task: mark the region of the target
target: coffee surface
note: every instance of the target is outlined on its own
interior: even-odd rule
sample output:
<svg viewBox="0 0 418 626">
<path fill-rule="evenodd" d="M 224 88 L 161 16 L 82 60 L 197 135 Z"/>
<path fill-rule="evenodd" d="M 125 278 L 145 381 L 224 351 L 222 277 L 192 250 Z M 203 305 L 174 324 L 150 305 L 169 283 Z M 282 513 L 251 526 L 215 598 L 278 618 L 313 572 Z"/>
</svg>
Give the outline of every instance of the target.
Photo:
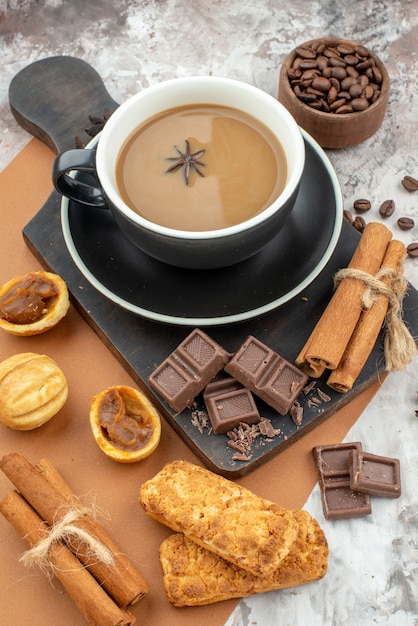
<svg viewBox="0 0 418 626">
<path fill-rule="evenodd" d="M 150 221 L 170 228 L 191 231 L 207 231 L 225 228 L 247 220 L 266 208 L 279 196 L 285 185 L 287 168 L 284 151 L 279 141 L 265 125 L 247 114 L 232 108 L 210 105 L 195 105 L 170 109 L 156 116 L 137 128 L 124 145 L 118 157 L 116 176 L 119 193 L 129 207 Z M 187 147 L 191 155 L 198 153 L 195 158 L 200 164 L 192 162 L 187 170 L 181 163 L 171 171 L 166 171 L 187 153 Z M 194 164 L 201 174 L 196 171 Z"/>
</svg>

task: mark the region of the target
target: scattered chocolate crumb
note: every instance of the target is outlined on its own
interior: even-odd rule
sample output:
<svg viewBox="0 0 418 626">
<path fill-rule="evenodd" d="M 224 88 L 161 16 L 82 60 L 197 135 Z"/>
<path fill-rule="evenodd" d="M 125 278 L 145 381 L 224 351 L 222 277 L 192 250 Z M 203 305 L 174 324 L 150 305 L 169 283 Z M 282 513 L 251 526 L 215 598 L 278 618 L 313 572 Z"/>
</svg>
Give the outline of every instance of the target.
<svg viewBox="0 0 418 626">
<path fill-rule="evenodd" d="M 239 451 L 240 452 L 244 452 L 246 448 L 246 444 L 244 442 L 235 440 L 228 440 L 227 445 L 232 448 Z"/>
<path fill-rule="evenodd" d="M 318 395 L 321 399 L 322 401 L 327 402 L 331 401 L 332 398 L 327 394 L 320 389 L 318 387 L 317 391 Z"/>
<path fill-rule="evenodd" d="M 308 383 L 307 384 L 303 389 L 303 393 L 306 395 L 315 387 L 316 383 L 315 379 Z"/>
<path fill-rule="evenodd" d="M 232 457 L 232 460 L 244 462 L 249 461 L 251 461 L 252 457 L 244 454 L 238 453 L 234 453 Z"/>
<path fill-rule="evenodd" d="M 258 425 L 258 426 L 261 433 L 262 434 L 269 437 L 273 437 L 282 433 L 280 429 L 276 429 L 272 426 L 271 421 L 263 417 Z"/>
<path fill-rule="evenodd" d="M 252 456 L 250 455 L 253 442 L 257 437 L 264 436 L 264 441 L 270 441 L 276 436 L 281 435 L 281 429 L 275 429 L 271 423 L 271 421 L 263 417 L 259 423 L 251 425 L 241 422 L 237 427 L 232 430 L 227 432 L 228 441 L 227 442 L 227 446 L 237 451 L 233 456 L 231 460 L 246 461 L 251 460 Z"/>
<path fill-rule="evenodd" d="M 317 403 L 314 402 L 313 399 L 308 399 L 307 404 L 307 405 L 309 408 L 313 408 L 318 406 Z"/>
<path fill-rule="evenodd" d="M 192 417 L 191 421 L 192 425 L 198 428 L 199 432 L 202 434 L 205 428 L 209 428 L 210 426 L 209 418 L 206 412 L 201 410 L 196 410 L 192 412 Z"/>
<path fill-rule="evenodd" d="M 298 401 L 295 401 L 295 402 L 292 406 L 289 412 L 290 416 L 295 424 L 295 425 L 299 426 L 302 424 L 303 414 L 303 408 Z"/>
</svg>

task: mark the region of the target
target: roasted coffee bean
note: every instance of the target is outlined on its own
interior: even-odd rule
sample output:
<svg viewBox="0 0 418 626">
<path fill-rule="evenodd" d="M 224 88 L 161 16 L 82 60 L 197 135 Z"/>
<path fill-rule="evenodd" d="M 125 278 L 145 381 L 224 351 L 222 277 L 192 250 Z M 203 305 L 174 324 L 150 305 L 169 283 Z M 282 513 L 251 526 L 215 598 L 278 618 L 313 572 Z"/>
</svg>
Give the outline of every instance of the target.
<svg viewBox="0 0 418 626">
<path fill-rule="evenodd" d="M 333 68 L 329 68 L 331 77 L 339 81 L 344 80 L 347 76 L 347 70 L 343 67 L 331 67 Z"/>
<path fill-rule="evenodd" d="M 338 44 L 337 46 L 337 50 L 340 54 L 345 55 L 351 55 L 355 52 L 355 48 L 352 46 L 348 44 Z"/>
<path fill-rule="evenodd" d="M 366 98 L 360 97 L 356 97 L 351 101 L 352 109 L 355 111 L 363 111 L 367 109 L 369 105 L 369 104 Z"/>
<path fill-rule="evenodd" d="M 371 203 L 369 200 L 365 199 L 358 199 L 354 201 L 353 206 L 353 207 L 356 212 L 363 213 L 369 211 L 371 208 Z"/>
<path fill-rule="evenodd" d="M 383 218 L 387 218 L 391 216 L 394 212 L 395 208 L 395 204 L 393 200 L 385 200 L 381 205 L 379 209 L 379 213 Z"/>
<path fill-rule="evenodd" d="M 355 51 L 359 56 L 364 57 L 368 57 L 369 53 L 366 47 L 363 46 L 359 44 L 355 46 Z"/>
<path fill-rule="evenodd" d="M 375 93 L 372 86 L 369 83 L 363 90 L 362 95 L 367 101 L 371 100 Z"/>
<path fill-rule="evenodd" d="M 330 106 L 331 110 L 335 112 L 341 107 L 346 104 L 346 102 L 344 98 L 338 98 L 337 100 L 333 102 Z"/>
<path fill-rule="evenodd" d="M 311 49 L 302 47 L 298 47 L 295 51 L 301 58 L 310 59 L 314 59 L 316 55 L 315 54 Z"/>
<path fill-rule="evenodd" d="M 348 90 L 354 85 L 358 84 L 356 78 L 352 76 L 348 76 L 341 81 L 341 86 L 342 90 Z"/>
<path fill-rule="evenodd" d="M 412 257 L 413 258 L 418 258 L 418 242 L 414 242 L 410 244 L 406 248 L 408 256 Z"/>
<path fill-rule="evenodd" d="M 343 219 L 347 222 L 351 224 L 352 224 L 353 220 L 353 217 L 350 211 L 348 210 L 344 210 L 343 213 Z"/>
<path fill-rule="evenodd" d="M 345 114 L 351 113 L 353 112 L 353 108 L 351 104 L 346 103 L 335 110 L 335 113 L 340 115 Z"/>
<path fill-rule="evenodd" d="M 409 230 L 413 228 L 414 226 L 414 221 L 412 218 L 406 217 L 402 217 L 397 220 L 397 222 L 398 226 L 403 230 Z"/>
<path fill-rule="evenodd" d="M 323 56 L 318 56 L 317 59 L 317 69 L 322 72 L 329 64 L 327 57 Z"/>
<path fill-rule="evenodd" d="M 322 93 L 328 92 L 330 90 L 331 86 L 330 80 L 322 76 L 316 76 L 312 81 L 312 86 L 313 88 L 318 90 Z"/>
<path fill-rule="evenodd" d="M 365 228 L 366 224 L 365 219 L 360 216 L 356 216 L 353 221 L 352 224 L 354 228 L 360 232 L 363 232 Z"/>
<path fill-rule="evenodd" d="M 362 92 L 362 88 L 356 81 L 356 83 L 352 85 L 349 89 L 349 91 L 351 98 L 355 99 L 360 97 Z M 366 101 L 366 105 L 367 107 L 367 103 Z"/>
<path fill-rule="evenodd" d="M 288 71 L 288 75 L 291 86 L 298 98 L 311 107 L 330 113 L 341 114 L 364 111 L 380 96 L 383 73 L 365 46 L 342 44 L 333 47 L 317 42 L 306 46 L 300 46 L 295 49 L 295 56 L 291 67 Z M 316 93 L 312 93 L 311 89 L 321 92 L 325 97 L 321 97 Z M 313 99 L 311 95 L 317 95 L 319 99 Z M 347 106 L 352 99 L 355 103 Z"/>
<path fill-rule="evenodd" d="M 348 65 L 347 64 L 344 59 L 337 57 L 331 57 L 330 60 L 330 65 L 333 67 L 340 67 L 344 68 Z"/>
<path fill-rule="evenodd" d="M 410 176 L 405 176 L 402 181 L 402 184 L 405 189 L 410 192 L 418 191 L 418 180 Z"/>
<path fill-rule="evenodd" d="M 344 56 L 344 60 L 348 66 L 357 66 L 359 62 L 359 60 L 357 56 L 351 54 Z"/>
</svg>

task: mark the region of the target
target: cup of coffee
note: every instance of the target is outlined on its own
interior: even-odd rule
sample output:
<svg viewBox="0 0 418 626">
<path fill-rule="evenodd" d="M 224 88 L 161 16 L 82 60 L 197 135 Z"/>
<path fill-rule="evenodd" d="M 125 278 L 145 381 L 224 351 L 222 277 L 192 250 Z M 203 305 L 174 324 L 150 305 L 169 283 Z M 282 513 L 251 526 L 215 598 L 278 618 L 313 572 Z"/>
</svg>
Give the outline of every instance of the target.
<svg viewBox="0 0 418 626">
<path fill-rule="evenodd" d="M 143 90 L 122 104 L 108 120 L 94 148 L 66 151 L 56 157 L 53 168 L 53 184 L 61 194 L 80 204 L 106 208 L 112 212 L 117 225 L 135 245 L 149 255 L 165 263 L 189 269 L 212 269 L 235 264 L 257 253 L 278 233 L 286 221 L 295 203 L 305 162 L 304 142 L 297 123 L 285 108 L 273 97 L 254 86 L 228 78 L 197 76 L 169 80 Z"/>
</svg>

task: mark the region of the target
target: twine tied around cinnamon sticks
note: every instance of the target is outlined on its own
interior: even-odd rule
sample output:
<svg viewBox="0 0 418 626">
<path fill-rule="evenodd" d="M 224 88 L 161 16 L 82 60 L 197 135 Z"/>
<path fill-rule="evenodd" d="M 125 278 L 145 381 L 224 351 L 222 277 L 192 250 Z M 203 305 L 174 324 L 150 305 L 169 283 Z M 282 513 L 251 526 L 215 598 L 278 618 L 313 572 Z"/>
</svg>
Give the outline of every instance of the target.
<svg viewBox="0 0 418 626">
<path fill-rule="evenodd" d="M 15 452 L 6 455 L 0 459 L 0 469 L 11 481 L 15 488 L 0 500 L 0 512 L 26 541 L 30 548 L 20 560 L 39 565 L 58 578 L 90 626 L 133 626 L 136 620 L 128 608 L 149 593 L 149 587 L 137 568 L 122 551 L 96 519 L 95 511 L 85 506 L 48 459 L 41 459 L 35 467 L 23 456 Z"/>
<path fill-rule="evenodd" d="M 366 225 L 348 267 L 337 273 L 335 290 L 327 306 L 295 361 L 297 366 L 312 378 L 320 378 L 327 369 L 331 372 L 326 385 L 339 392 L 346 393 L 351 389 L 372 351 L 382 327 L 386 326 L 384 348 L 387 371 L 400 369 L 409 363 L 416 351 L 415 342 L 402 320 L 402 302 L 408 285 L 403 275 L 403 261 L 406 255 L 404 243 L 392 239 L 392 232 L 382 224 L 373 222 Z"/>
<path fill-rule="evenodd" d="M 386 371 L 392 371 L 399 370 L 406 366 L 416 352 L 416 345 L 403 320 L 402 303 L 408 287 L 408 282 L 404 276 L 392 267 L 381 267 L 374 276 L 356 268 L 345 268 L 338 271 L 334 277 L 334 284 L 336 288 L 344 278 L 352 278 L 362 281 L 366 287 L 361 299 L 364 310 L 369 310 L 380 296 L 386 297 L 388 301 L 388 306 L 385 318 L 386 329 L 384 343 L 384 348 L 386 367 Z"/>
<path fill-rule="evenodd" d="M 62 519 L 61 519 L 50 528 L 48 535 L 35 546 L 25 552 L 18 560 L 25 565 L 31 567 L 35 565 L 50 573 L 53 568 L 50 557 L 50 552 L 53 546 L 60 542 L 67 543 L 74 540 L 83 542 L 88 548 L 90 558 L 112 567 L 115 563 L 112 553 L 104 544 L 89 533 L 73 523 L 86 515 L 92 515 L 93 513 L 86 509 L 76 509 L 76 508 L 67 512 Z"/>
</svg>

